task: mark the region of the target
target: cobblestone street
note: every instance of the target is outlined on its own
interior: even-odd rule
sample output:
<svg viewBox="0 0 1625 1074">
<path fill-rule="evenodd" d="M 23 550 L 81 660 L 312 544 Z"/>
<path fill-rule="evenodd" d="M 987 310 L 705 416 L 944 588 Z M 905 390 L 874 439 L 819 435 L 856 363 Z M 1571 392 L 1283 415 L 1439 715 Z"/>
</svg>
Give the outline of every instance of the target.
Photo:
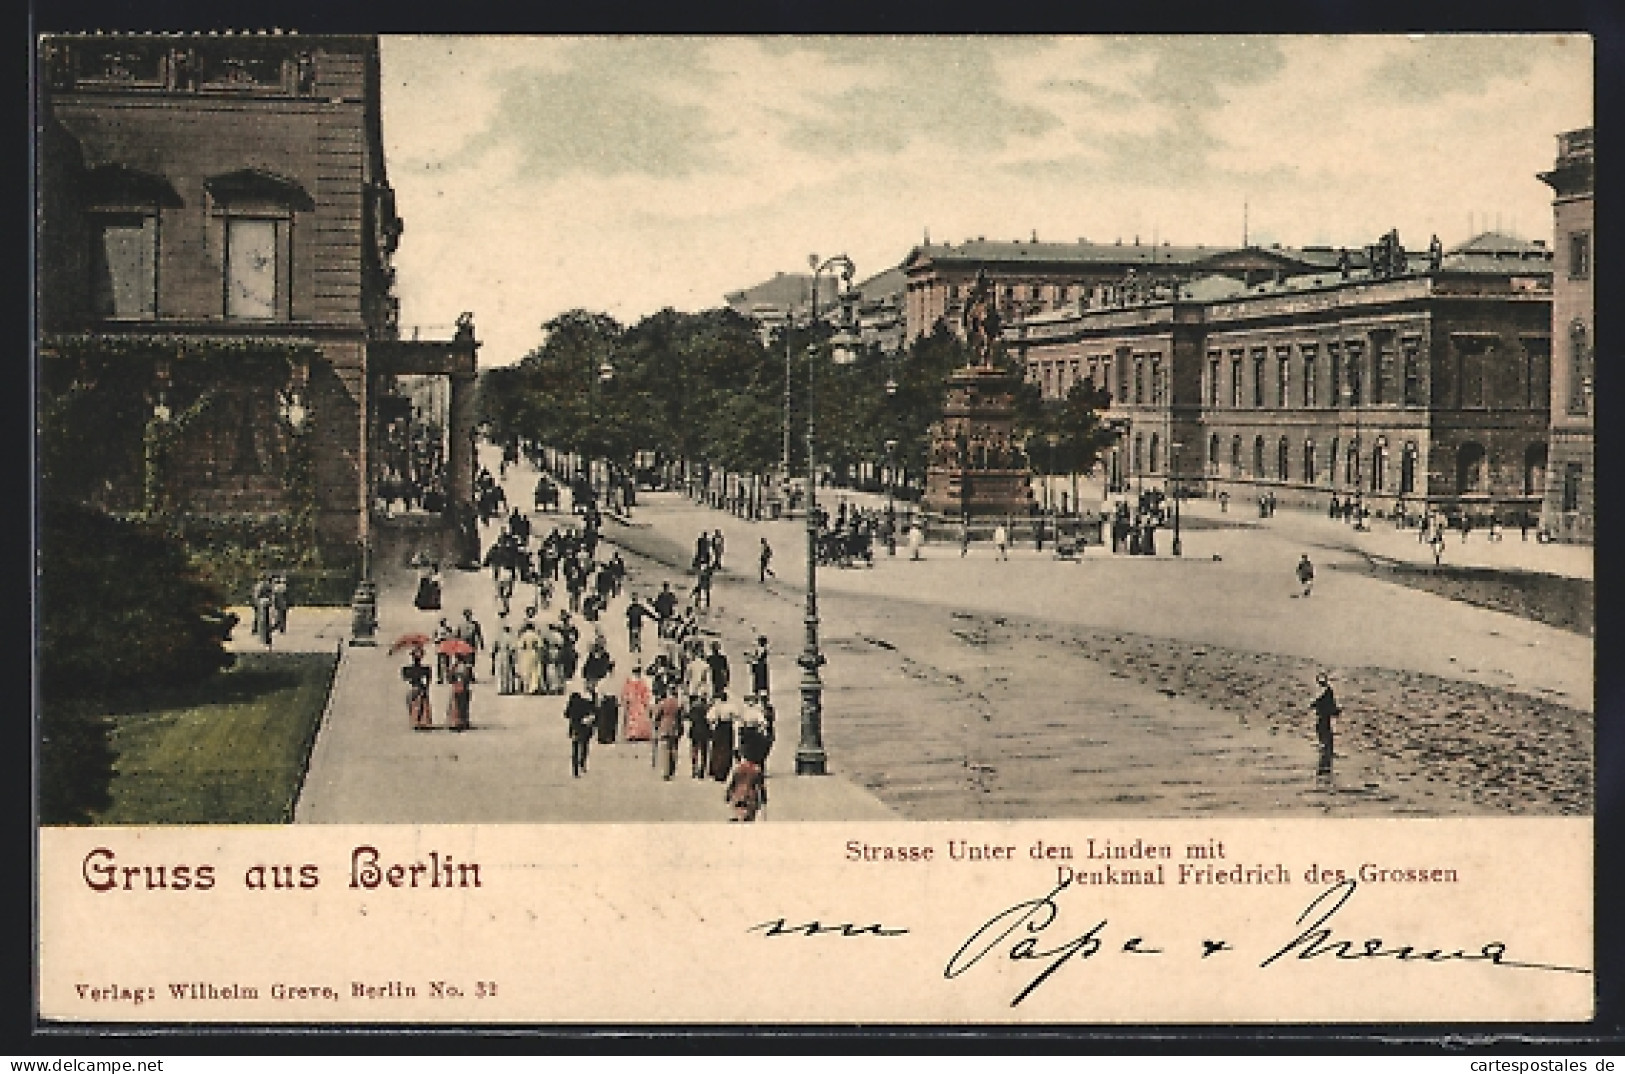
<svg viewBox="0 0 1625 1074">
<path fill-rule="evenodd" d="M 825 726 L 831 776 L 794 778 L 805 564 L 801 521 L 749 522 L 670 493 L 653 493 L 604 534 L 629 560 L 628 592 L 652 595 L 664 580 L 686 593 L 693 534 L 722 528 L 730 550 L 705 622 L 736 662 L 758 632 L 769 635 L 780 735 L 770 766 L 774 819 L 898 816 L 914 819 L 1217 815 L 1470 815 L 1584 813 L 1592 808 L 1589 638 L 1380 579 L 1364 567 L 1367 551 L 1336 547 L 1346 529 L 1301 515 L 1278 527 L 1209 517 L 1186 533 L 1184 557 L 1114 557 L 1093 547 L 1078 564 L 1023 548 L 1001 563 L 986 548 L 930 544 L 923 563 L 881 554 L 873 568 L 820 571 Z M 301 820 L 723 820 L 720 789 L 708 781 L 654 779 L 646 745 L 595 746 L 590 778 L 570 780 L 560 697 L 500 697 L 487 682 L 476 690 L 475 733 L 413 735 L 407 728 L 393 660 L 379 650 L 349 649 L 299 811 Z M 1315 670 L 1330 669 L 1343 707 L 1333 775 L 1317 777 L 1310 700 Z M 445 615 L 472 606 L 490 634 L 497 627 L 487 572 L 448 572 Z M 409 607 L 409 577 L 387 576 L 380 638 L 431 626 L 436 618 Z M 1289 570 L 1303 546 L 1328 567 L 1311 599 L 1296 597 Z M 630 669 L 620 599 L 601 622 L 618 664 L 614 684 Z M 759 585 L 753 556 L 763 535 L 774 545 L 776 578 Z M 535 472 L 519 466 L 506 479 L 511 501 L 524 502 Z M 568 512 L 535 516 L 541 528 L 573 521 Z M 446 701 L 435 687 L 437 720 Z"/>
</svg>

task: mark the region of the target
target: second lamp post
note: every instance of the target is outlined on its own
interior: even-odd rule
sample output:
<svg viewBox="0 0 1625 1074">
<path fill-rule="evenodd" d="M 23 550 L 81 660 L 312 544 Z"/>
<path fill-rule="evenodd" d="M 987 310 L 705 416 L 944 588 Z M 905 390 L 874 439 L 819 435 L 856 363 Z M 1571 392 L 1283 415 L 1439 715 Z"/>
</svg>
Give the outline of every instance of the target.
<svg viewBox="0 0 1625 1074">
<path fill-rule="evenodd" d="M 797 662 L 802 667 L 800 737 L 796 755 L 797 775 L 824 775 L 827 771 L 827 758 L 822 742 L 821 679 L 820 668 L 825 661 L 819 648 L 817 597 L 817 568 L 821 522 L 817 507 L 817 475 L 815 445 L 814 388 L 819 346 L 815 344 L 808 349 L 808 382 L 806 443 L 807 465 L 807 582 L 804 649 Z M 836 334 L 831 341 L 831 359 L 839 365 L 852 362 L 850 325 L 851 285 L 856 267 L 847 255 L 839 254 L 821 261 L 815 254 L 808 258 L 813 271 L 812 292 L 812 319 L 815 330 L 817 323 L 817 301 L 821 276 L 833 267 L 840 267 L 842 285 L 840 295 L 842 318 Z"/>
</svg>

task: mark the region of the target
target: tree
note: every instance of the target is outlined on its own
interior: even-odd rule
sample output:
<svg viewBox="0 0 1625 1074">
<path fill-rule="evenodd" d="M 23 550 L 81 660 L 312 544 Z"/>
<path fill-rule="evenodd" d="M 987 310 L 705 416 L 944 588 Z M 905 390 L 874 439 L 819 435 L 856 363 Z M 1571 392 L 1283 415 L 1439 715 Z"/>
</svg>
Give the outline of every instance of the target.
<svg viewBox="0 0 1625 1074">
<path fill-rule="evenodd" d="M 114 758 L 108 708 L 156 691 L 198 682 L 233 662 L 223 643 L 229 630 L 220 593 L 197 578 L 182 542 L 152 524 L 113 517 L 87 506 L 48 496 L 43 506 L 40 540 L 40 814 L 45 823 L 78 823 L 107 805 Z"/>
</svg>

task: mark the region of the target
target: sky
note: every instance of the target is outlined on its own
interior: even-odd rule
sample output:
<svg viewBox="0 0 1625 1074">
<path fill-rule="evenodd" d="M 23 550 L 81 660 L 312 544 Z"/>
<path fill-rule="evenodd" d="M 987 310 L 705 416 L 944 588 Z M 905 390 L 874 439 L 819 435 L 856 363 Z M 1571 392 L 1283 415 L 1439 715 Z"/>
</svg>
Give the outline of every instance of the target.
<svg viewBox="0 0 1625 1074">
<path fill-rule="evenodd" d="M 861 279 L 897 265 L 921 241 L 960 243 L 968 238 L 1224 245 L 1255 244 L 1362 246 L 1395 227 L 1408 247 L 1423 248 L 1435 232 L 1448 247 L 1490 228 L 1551 241 L 1551 191 L 1534 176 L 1553 165 L 1557 133 L 1592 124 L 1592 43 L 1583 36 L 1350 37 L 384 37 L 382 51 L 385 162 L 405 227 L 395 259 L 402 325 L 447 332 L 460 311 L 473 311 L 484 365 L 509 364 L 543 342 L 545 321 L 578 306 L 631 322 L 665 307 L 691 311 L 723 305 L 724 295 L 784 272 L 806 272 L 808 255 L 849 254 Z"/>
</svg>

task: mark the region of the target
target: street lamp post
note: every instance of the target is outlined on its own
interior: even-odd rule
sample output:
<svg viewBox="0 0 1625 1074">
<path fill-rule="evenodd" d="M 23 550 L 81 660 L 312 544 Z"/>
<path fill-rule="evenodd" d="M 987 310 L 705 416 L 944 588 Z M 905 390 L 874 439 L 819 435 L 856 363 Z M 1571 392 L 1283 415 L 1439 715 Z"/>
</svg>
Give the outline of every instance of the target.
<svg viewBox="0 0 1625 1074">
<path fill-rule="evenodd" d="M 800 688 L 802 697 L 800 739 L 796 755 L 796 775 L 822 775 L 827 773 L 827 757 L 822 743 L 821 678 L 819 669 L 825 661 L 819 649 L 817 598 L 817 569 L 820 528 L 817 507 L 814 394 L 817 344 L 809 346 L 806 448 L 807 452 L 807 583 L 804 650 L 798 662 L 802 669 Z M 812 304 L 813 325 L 817 323 L 817 295 L 821 274 L 835 266 L 840 266 L 843 285 L 842 304 L 849 302 L 851 281 L 856 268 L 846 254 L 838 254 L 821 262 L 815 254 L 808 258 L 813 269 Z M 850 360 L 848 327 L 844 318 L 833 344 L 832 357 L 839 365 Z"/>
<path fill-rule="evenodd" d="M 895 452 L 899 442 L 895 439 L 887 439 L 884 444 L 886 455 L 886 479 L 887 501 L 886 516 L 887 550 L 888 556 L 896 556 L 896 532 L 895 501 L 896 475 Z"/>
<path fill-rule="evenodd" d="M 1174 500 L 1174 531 L 1172 545 L 1172 554 L 1177 557 L 1182 556 L 1182 543 L 1180 529 L 1180 511 L 1181 489 L 1179 465 L 1179 453 L 1183 443 L 1175 441 L 1170 444 L 1171 451 L 1172 473 L 1170 481 Z"/>
<path fill-rule="evenodd" d="M 1055 472 L 1055 451 L 1060 439 L 1059 435 L 1052 432 L 1045 435 L 1047 451 L 1045 483 L 1045 498 L 1049 513 L 1052 537 L 1059 549 L 1060 538 L 1056 499 L 1053 487 Z"/>
</svg>

